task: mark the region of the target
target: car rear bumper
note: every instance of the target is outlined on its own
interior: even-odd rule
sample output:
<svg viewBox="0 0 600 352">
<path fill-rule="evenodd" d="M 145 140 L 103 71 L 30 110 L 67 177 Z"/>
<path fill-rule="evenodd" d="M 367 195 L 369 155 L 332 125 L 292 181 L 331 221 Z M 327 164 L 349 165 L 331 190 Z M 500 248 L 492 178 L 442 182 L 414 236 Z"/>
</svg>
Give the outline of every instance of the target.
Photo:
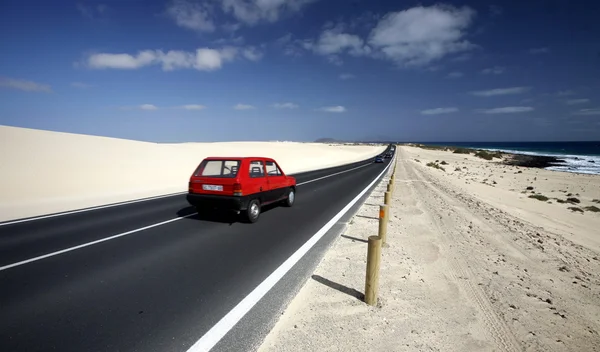
<svg viewBox="0 0 600 352">
<path fill-rule="evenodd" d="M 211 195 L 188 193 L 186 197 L 186 201 L 193 206 L 204 208 L 213 208 L 225 210 L 230 210 L 239 211 L 247 209 L 248 200 L 246 197 L 232 196 L 227 196 Z"/>
</svg>

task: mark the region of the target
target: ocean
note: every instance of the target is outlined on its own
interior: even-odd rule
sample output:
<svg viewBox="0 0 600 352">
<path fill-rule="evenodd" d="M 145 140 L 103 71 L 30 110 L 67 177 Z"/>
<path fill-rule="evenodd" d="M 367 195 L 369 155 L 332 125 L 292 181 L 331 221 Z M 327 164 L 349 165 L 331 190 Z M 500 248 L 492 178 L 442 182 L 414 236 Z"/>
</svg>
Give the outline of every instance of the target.
<svg viewBox="0 0 600 352">
<path fill-rule="evenodd" d="M 476 143 L 462 142 L 418 142 L 422 144 L 471 148 L 482 149 L 493 151 L 501 151 L 510 153 L 530 155 L 551 156 L 566 161 L 560 166 L 554 166 L 545 168 L 549 170 L 578 173 L 595 174 L 600 174 L 600 141 L 596 142 L 480 142 Z"/>
</svg>

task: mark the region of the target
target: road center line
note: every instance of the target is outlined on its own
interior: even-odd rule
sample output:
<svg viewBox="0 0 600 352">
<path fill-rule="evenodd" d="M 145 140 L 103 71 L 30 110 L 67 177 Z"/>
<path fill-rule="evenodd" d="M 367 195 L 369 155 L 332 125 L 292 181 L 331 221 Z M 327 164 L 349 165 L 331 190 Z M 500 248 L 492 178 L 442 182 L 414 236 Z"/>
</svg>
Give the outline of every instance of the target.
<svg viewBox="0 0 600 352">
<path fill-rule="evenodd" d="M 0 271 L 1 271 L 29 263 L 47 258 L 72 251 L 107 241 L 128 235 L 148 229 L 159 226 L 169 223 L 177 221 L 198 214 L 194 213 L 192 214 L 183 216 L 158 223 L 140 228 L 94 241 L 86 243 L 76 246 L 54 252 L 22 261 L 0 267 Z"/>
<path fill-rule="evenodd" d="M 298 183 L 297 186 L 299 186 L 314 182 L 320 180 L 327 178 L 344 173 L 365 167 L 372 164 L 369 163 L 358 167 L 343 171 L 329 175 L 325 176 L 315 179 L 303 182 L 302 183 Z"/>
<path fill-rule="evenodd" d="M 69 252 L 104 242 L 129 235 L 135 233 L 170 223 L 189 217 L 196 215 L 197 212 L 180 217 L 157 223 L 147 226 L 126 232 L 104 238 L 79 245 L 32 258 L 3 266 L 0 267 L 0 271 L 6 270 L 15 267 L 44 259 Z M 311 180 L 296 185 L 299 186 L 316 181 L 364 167 L 371 164 L 367 164 L 359 167 L 347 170 Z"/>
</svg>

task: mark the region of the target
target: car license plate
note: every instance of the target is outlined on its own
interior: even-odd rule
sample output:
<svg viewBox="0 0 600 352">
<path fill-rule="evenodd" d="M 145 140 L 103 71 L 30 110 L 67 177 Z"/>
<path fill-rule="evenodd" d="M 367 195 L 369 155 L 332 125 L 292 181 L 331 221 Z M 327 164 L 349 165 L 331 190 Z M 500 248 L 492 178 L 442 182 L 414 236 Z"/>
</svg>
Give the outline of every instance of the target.
<svg viewBox="0 0 600 352">
<path fill-rule="evenodd" d="M 203 184 L 205 185 L 202 185 L 203 190 L 212 191 L 223 191 L 223 186 L 221 185 L 209 185 Z"/>
</svg>

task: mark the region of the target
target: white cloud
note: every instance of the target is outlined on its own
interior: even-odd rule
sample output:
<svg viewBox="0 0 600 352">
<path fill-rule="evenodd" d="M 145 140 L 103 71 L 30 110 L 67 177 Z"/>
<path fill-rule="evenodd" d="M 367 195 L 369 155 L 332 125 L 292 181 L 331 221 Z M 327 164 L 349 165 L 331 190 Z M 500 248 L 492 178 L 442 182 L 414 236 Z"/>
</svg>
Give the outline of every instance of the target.
<svg viewBox="0 0 600 352">
<path fill-rule="evenodd" d="M 424 110 L 420 112 L 423 115 L 434 115 L 452 113 L 457 112 L 460 110 L 458 108 L 454 107 L 448 107 L 446 108 L 437 108 Z"/>
<path fill-rule="evenodd" d="M 384 57 L 404 66 L 416 66 L 428 64 L 453 53 L 463 52 L 476 47 L 465 39 L 465 31 L 470 25 L 476 12 L 468 7 L 457 8 L 452 6 L 440 5 L 427 7 L 417 6 L 404 11 L 388 13 L 372 31 L 368 42 L 373 47 L 379 49 Z"/>
<path fill-rule="evenodd" d="M 224 12 L 232 14 L 236 19 L 247 25 L 254 25 L 263 22 L 275 22 L 287 14 L 298 12 L 307 5 L 318 0 L 220 0 L 221 5 Z"/>
<path fill-rule="evenodd" d="M 211 8 L 206 2 L 202 3 L 183 0 L 174 0 L 168 4 L 166 14 L 174 20 L 178 26 L 200 32 L 215 32 L 215 25 L 211 17 Z"/>
<path fill-rule="evenodd" d="M 318 110 L 328 112 L 337 113 L 341 113 L 346 111 L 346 108 L 343 106 L 331 106 L 327 107 L 323 107 L 318 109 Z"/>
<path fill-rule="evenodd" d="M 256 48 L 252 46 L 248 47 L 243 50 L 243 54 L 245 58 L 251 61 L 258 61 L 263 57 L 263 53 Z"/>
<path fill-rule="evenodd" d="M 202 110 L 206 108 L 206 106 L 197 104 L 187 104 L 189 105 L 184 105 L 179 107 L 179 108 L 187 110 Z"/>
<path fill-rule="evenodd" d="M 236 36 L 231 36 L 228 38 L 220 38 L 213 41 L 214 44 L 219 45 L 229 44 L 234 45 L 241 45 L 244 41 L 245 40 L 243 36 L 239 36 L 235 37 Z"/>
<path fill-rule="evenodd" d="M 573 113 L 573 115 L 587 116 L 600 115 L 600 108 L 592 108 L 588 109 L 581 109 L 578 111 Z"/>
<path fill-rule="evenodd" d="M 108 7 L 104 4 L 99 4 L 95 6 L 91 6 L 82 4 L 83 3 L 77 3 L 77 8 L 83 16 L 92 19 L 94 19 L 97 15 L 100 16 L 105 13 Z"/>
<path fill-rule="evenodd" d="M 371 30 L 369 36 L 364 39 L 358 35 L 346 32 L 346 27 L 342 23 L 333 26 L 330 22 L 316 40 L 309 39 L 294 42 L 295 46 L 289 44 L 291 37 L 285 37 L 288 44 L 285 51 L 291 54 L 302 48 L 320 55 L 327 56 L 330 62 L 340 65 L 343 59 L 338 55 L 347 54 L 354 56 L 363 56 L 394 61 L 397 65 L 407 67 L 426 66 L 451 54 L 463 53 L 477 47 L 465 39 L 466 35 L 465 31 L 470 26 L 476 12 L 468 7 L 459 8 L 447 5 L 435 5 L 427 7 L 420 6 L 397 12 L 391 12 L 382 17 Z M 454 61 L 470 59 L 470 56 L 462 55 L 453 59 Z M 282 0 L 265 0 L 269 1 L 284 1 Z"/>
<path fill-rule="evenodd" d="M 328 56 L 327 59 L 330 63 L 335 65 L 338 66 L 342 66 L 343 64 L 343 60 L 337 55 L 330 55 L 332 56 Z"/>
<path fill-rule="evenodd" d="M 540 47 L 542 48 L 531 48 L 529 51 L 530 54 L 542 54 L 549 53 L 549 48 L 545 47 Z"/>
<path fill-rule="evenodd" d="M 534 110 L 534 108 L 533 107 L 521 106 L 516 106 L 514 107 L 506 107 L 487 109 L 476 110 L 476 112 L 487 114 L 501 114 L 518 113 L 529 112 Z"/>
<path fill-rule="evenodd" d="M 567 100 L 566 103 L 568 105 L 573 105 L 589 103 L 590 101 L 590 99 L 585 99 L 586 98 L 582 99 L 575 99 Z"/>
<path fill-rule="evenodd" d="M 32 92 L 36 91 L 43 92 L 52 92 L 50 85 L 35 82 L 31 81 L 15 79 L 10 78 L 0 77 L 0 86 L 15 89 Z"/>
<path fill-rule="evenodd" d="M 556 96 L 561 97 L 567 96 L 571 96 L 576 94 L 577 93 L 571 90 L 566 90 L 564 91 L 559 91 L 555 93 Z"/>
<path fill-rule="evenodd" d="M 502 95 L 521 94 L 526 92 L 530 90 L 532 88 L 528 87 L 514 87 L 510 88 L 503 88 L 481 91 L 477 91 L 471 92 L 472 95 L 484 97 L 488 97 Z"/>
<path fill-rule="evenodd" d="M 343 73 L 339 75 L 339 78 L 343 80 L 346 80 L 355 78 L 356 76 L 352 74 L 348 73 Z"/>
<path fill-rule="evenodd" d="M 502 7 L 495 5 L 490 5 L 489 8 L 490 13 L 492 17 L 496 17 L 502 15 L 503 11 Z"/>
<path fill-rule="evenodd" d="M 156 59 L 155 51 L 147 50 L 138 53 L 136 57 L 128 54 L 109 54 L 105 53 L 93 54 L 88 58 L 88 65 L 93 68 L 103 68 L 126 69 L 136 69 L 153 63 Z"/>
<path fill-rule="evenodd" d="M 152 110 L 156 110 L 159 108 L 154 105 L 150 104 L 143 104 L 139 106 L 140 109 L 145 110 L 151 111 Z"/>
<path fill-rule="evenodd" d="M 348 52 L 352 55 L 357 56 L 368 53 L 370 52 L 370 48 L 364 45 L 363 41 L 359 36 L 346 33 L 344 33 L 342 27 L 340 26 L 324 30 L 316 42 L 307 41 L 305 44 L 305 48 L 310 49 L 316 53 L 322 55 L 333 55 L 340 54 L 344 52 Z"/>
<path fill-rule="evenodd" d="M 236 110 L 246 110 L 255 109 L 255 107 L 251 105 L 243 104 L 238 104 L 233 107 Z"/>
<path fill-rule="evenodd" d="M 459 55 L 451 59 L 450 60 L 450 61 L 455 62 L 464 62 L 469 60 L 473 57 L 471 56 L 473 55 L 466 53 Z"/>
<path fill-rule="evenodd" d="M 212 71 L 220 69 L 226 62 L 230 62 L 236 59 L 240 53 L 240 49 L 232 46 L 228 46 L 220 49 L 200 48 L 193 52 L 172 50 L 165 53 L 161 50 L 147 50 L 141 51 L 136 55 L 126 54 L 122 53 L 118 54 L 100 53 L 90 55 L 87 59 L 87 66 L 94 69 L 137 69 L 145 66 L 161 64 L 164 71 L 171 71 L 176 69 L 191 68 L 202 71 Z M 263 56 L 254 47 L 244 48 L 242 54 L 243 56 L 254 61 L 258 58 Z"/>
<path fill-rule="evenodd" d="M 72 87 L 84 89 L 93 87 L 93 85 L 88 84 L 80 82 L 72 82 L 71 85 Z"/>
<path fill-rule="evenodd" d="M 493 66 L 495 67 L 483 69 L 481 72 L 483 74 L 492 74 L 497 75 L 501 74 L 505 72 L 505 68 L 503 67 L 497 66 Z"/>
<path fill-rule="evenodd" d="M 285 103 L 276 103 L 272 105 L 274 108 L 281 109 L 295 109 L 299 107 L 297 104 L 289 102 Z"/>
<path fill-rule="evenodd" d="M 450 72 L 447 76 L 447 78 L 460 78 L 464 76 L 464 73 L 460 72 Z"/>
</svg>

